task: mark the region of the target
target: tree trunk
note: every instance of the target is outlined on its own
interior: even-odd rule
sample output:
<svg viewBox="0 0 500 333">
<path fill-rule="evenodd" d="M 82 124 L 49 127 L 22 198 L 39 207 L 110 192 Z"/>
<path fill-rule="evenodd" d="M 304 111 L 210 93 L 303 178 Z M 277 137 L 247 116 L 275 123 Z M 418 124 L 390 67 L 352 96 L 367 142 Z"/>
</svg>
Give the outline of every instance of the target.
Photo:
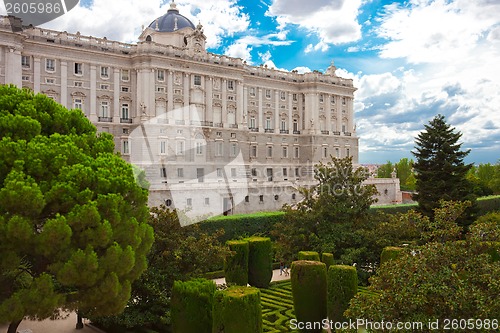
<svg viewBox="0 0 500 333">
<path fill-rule="evenodd" d="M 17 320 L 19 321 L 12 321 L 9 325 L 7 332 L 8 333 L 17 333 L 17 329 L 20 324 L 22 320 Z"/>
<path fill-rule="evenodd" d="M 77 313 L 77 318 L 76 329 L 82 329 L 84 328 L 83 321 L 82 317 L 78 311 Z"/>
</svg>

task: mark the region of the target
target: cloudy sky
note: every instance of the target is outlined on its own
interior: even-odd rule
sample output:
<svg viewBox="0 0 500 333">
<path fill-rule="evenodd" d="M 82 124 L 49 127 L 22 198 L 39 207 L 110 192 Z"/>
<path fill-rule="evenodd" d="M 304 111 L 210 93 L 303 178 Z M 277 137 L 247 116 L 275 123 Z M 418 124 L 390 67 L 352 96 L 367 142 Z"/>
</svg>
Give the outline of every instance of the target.
<svg viewBox="0 0 500 333">
<path fill-rule="evenodd" d="M 176 0 L 180 12 L 195 23 L 201 22 L 206 33 L 209 51 L 241 58 L 254 65 L 266 64 L 284 70 L 325 70 L 333 59 L 339 76 L 353 78 L 358 89 L 355 95 L 355 120 L 360 141 L 360 163 L 381 163 L 411 156 L 415 136 L 423 129 L 423 125 L 439 113 L 445 115 L 450 123 L 463 133 L 464 147 L 472 149 L 468 162 L 495 163 L 500 157 L 500 0 L 410 0 L 406 1 L 364 0 Z M 45 25 L 45 27 L 135 43 L 143 25 L 147 25 L 167 11 L 170 1 L 150 0 L 82 0 L 79 6 L 66 15 Z"/>
</svg>

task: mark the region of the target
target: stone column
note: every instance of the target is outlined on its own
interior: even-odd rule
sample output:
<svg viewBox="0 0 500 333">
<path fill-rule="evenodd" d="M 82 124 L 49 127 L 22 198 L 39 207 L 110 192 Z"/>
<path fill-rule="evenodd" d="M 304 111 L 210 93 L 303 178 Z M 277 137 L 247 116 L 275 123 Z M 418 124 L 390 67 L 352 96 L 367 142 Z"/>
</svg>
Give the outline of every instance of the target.
<svg viewBox="0 0 500 333">
<path fill-rule="evenodd" d="M 243 88 L 243 99 L 242 122 L 243 128 L 247 129 L 248 127 L 248 120 L 249 122 L 248 115 L 248 88 L 249 87 L 245 86 Z"/>
<path fill-rule="evenodd" d="M 206 91 L 205 102 L 206 107 L 205 110 L 206 114 L 205 115 L 205 120 L 208 122 L 212 122 L 213 124 L 213 77 L 206 77 L 205 80 Z"/>
<path fill-rule="evenodd" d="M 183 107 L 184 105 L 183 114 L 183 119 L 186 125 L 189 125 L 190 117 L 190 108 L 189 104 L 190 100 L 190 79 L 189 74 L 185 73 L 184 72 L 183 89 Z"/>
<path fill-rule="evenodd" d="M 174 118 L 173 109 L 174 92 L 173 91 L 173 71 L 168 71 L 167 84 L 167 107 L 166 112 L 167 112 L 166 117 L 168 120 L 171 124 Z"/>
<path fill-rule="evenodd" d="M 275 123 L 274 128 L 275 133 L 279 133 L 280 129 L 280 92 L 277 90 L 275 90 L 275 104 L 274 121 Z"/>
<path fill-rule="evenodd" d="M 336 102 L 337 120 L 337 130 L 338 132 L 342 132 L 342 125 L 343 121 L 342 112 L 342 97 L 340 96 L 336 96 Z"/>
<path fill-rule="evenodd" d="M 90 67 L 90 113 L 89 120 L 92 122 L 97 122 L 98 120 L 97 109 L 97 95 L 96 86 L 97 84 L 96 65 L 91 64 Z"/>
<path fill-rule="evenodd" d="M 227 126 L 227 81 L 228 80 L 224 79 L 222 81 L 221 91 L 222 90 L 222 122 L 226 128 Z"/>
<path fill-rule="evenodd" d="M 236 122 L 239 126 L 242 126 L 243 121 L 243 117 L 244 109 L 243 111 L 244 99 L 244 93 L 243 82 L 241 81 L 237 81 L 237 106 L 235 118 Z"/>
<path fill-rule="evenodd" d="M 61 69 L 60 78 L 61 82 L 60 83 L 60 88 L 61 86 L 60 93 L 60 104 L 67 108 L 68 108 L 68 65 L 66 61 L 61 61 L 61 65 L 60 71 Z"/>
<path fill-rule="evenodd" d="M 41 91 L 41 59 L 37 57 L 34 57 L 33 60 L 33 66 L 34 72 L 33 74 L 34 90 L 35 93 L 40 93 Z"/>
<path fill-rule="evenodd" d="M 113 105 L 113 122 L 116 123 L 120 123 L 121 114 L 120 97 L 120 69 L 116 68 L 114 68 L 113 77 L 113 85 L 114 91 L 113 89 L 114 94 L 113 99 L 114 104 Z M 129 107 L 129 113 L 130 111 L 130 105 Z"/>
<path fill-rule="evenodd" d="M 326 93 L 324 103 L 326 109 L 325 111 L 326 119 L 325 130 L 332 131 L 331 124 L 331 95 Z"/>
<path fill-rule="evenodd" d="M 21 53 L 21 49 L 13 47 L 7 47 L 5 53 L 5 84 L 15 84 L 18 88 L 22 88 L 22 76 Z"/>
<path fill-rule="evenodd" d="M 291 92 L 289 92 L 288 95 L 288 124 L 287 128 L 289 132 L 289 134 L 293 134 L 293 103 L 292 98 L 293 100 L 293 96 Z M 290 154 L 292 153 L 291 151 Z"/>
<path fill-rule="evenodd" d="M 264 132 L 264 128 L 263 123 L 264 123 L 263 104 L 263 90 L 262 88 L 258 88 L 258 124 L 259 132 Z"/>
</svg>

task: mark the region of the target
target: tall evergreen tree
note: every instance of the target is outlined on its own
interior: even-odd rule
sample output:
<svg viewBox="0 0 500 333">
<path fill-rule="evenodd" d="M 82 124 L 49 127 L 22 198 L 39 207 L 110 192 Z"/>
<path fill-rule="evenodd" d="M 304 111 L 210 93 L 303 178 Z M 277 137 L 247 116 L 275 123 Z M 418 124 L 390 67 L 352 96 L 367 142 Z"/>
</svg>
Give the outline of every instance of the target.
<svg viewBox="0 0 500 333">
<path fill-rule="evenodd" d="M 419 209 L 424 215 L 432 217 L 434 209 L 439 207 L 439 200 L 453 200 L 457 201 L 474 200 L 472 196 L 472 187 L 470 183 L 466 178 L 467 173 L 473 164 L 464 164 L 464 158 L 469 154 L 470 150 L 465 151 L 461 150 L 462 143 L 458 143 L 462 134 L 447 124 L 443 115 L 438 115 L 424 127 L 426 129 L 417 136 L 415 149 L 412 153 L 417 159 L 413 166 L 416 173 L 416 186 L 417 194 L 414 196 L 419 204 Z M 468 210 L 467 214 L 470 215 L 474 210 Z M 468 221 L 460 221 L 464 224 Z"/>
</svg>

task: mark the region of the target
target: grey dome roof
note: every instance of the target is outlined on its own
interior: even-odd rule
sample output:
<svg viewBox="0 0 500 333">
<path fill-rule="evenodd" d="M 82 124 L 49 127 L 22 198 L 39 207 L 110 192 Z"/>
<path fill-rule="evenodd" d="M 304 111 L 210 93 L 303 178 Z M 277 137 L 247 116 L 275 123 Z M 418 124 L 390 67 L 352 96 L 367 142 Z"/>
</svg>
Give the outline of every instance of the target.
<svg viewBox="0 0 500 333">
<path fill-rule="evenodd" d="M 195 27 L 194 24 L 188 19 L 179 13 L 174 2 L 170 3 L 170 8 L 165 15 L 161 16 L 150 24 L 149 27 L 157 31 L 164 32 L 171 32 L 179 30 L 188 27 L 192 28 L 194 31 Z"/>
</svg>

